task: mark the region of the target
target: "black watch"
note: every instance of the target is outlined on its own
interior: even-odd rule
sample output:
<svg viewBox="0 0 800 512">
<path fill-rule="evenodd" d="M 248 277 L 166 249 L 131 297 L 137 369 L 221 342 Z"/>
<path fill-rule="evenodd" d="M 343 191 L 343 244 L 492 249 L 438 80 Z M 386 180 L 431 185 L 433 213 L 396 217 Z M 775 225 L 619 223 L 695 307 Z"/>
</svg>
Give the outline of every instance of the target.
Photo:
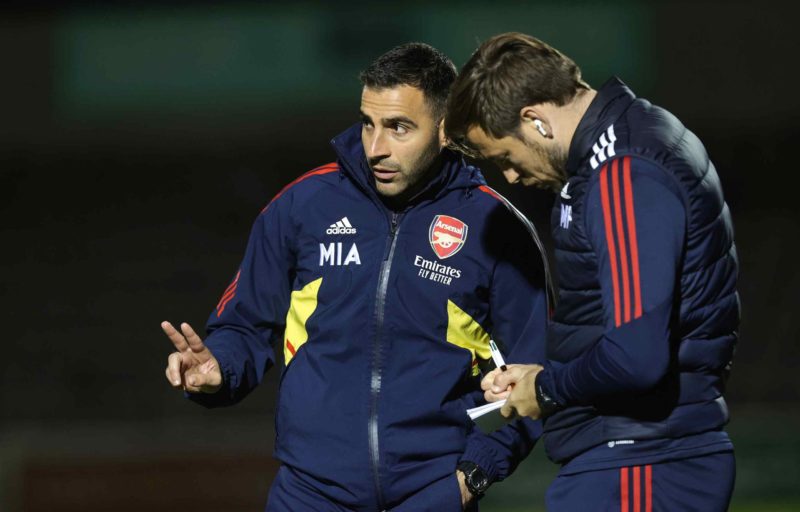
<svg viewBox="0 0 800 512">
<path fill-rule="evenodd" d="M 540 373 L 535 380 L 535 393 L 537 402 L 541 413 L 540 418 L 543 419 L 548 417 L 562 408 L 562 405 L 560 404 L 550 396 L 544 388 L 539 377 Z"/>
<path fill-rule="evenodd" d="M 485 472 L 480 467 L 474 463 L 469 461 L 462 461 L 458 464 L 457 469 L 463 472 L 465 476 L 465 483 L 469 491 L 477 498 L 482 496 L 486 491 L 490 485 L 489 479 Z"/>
</svg>

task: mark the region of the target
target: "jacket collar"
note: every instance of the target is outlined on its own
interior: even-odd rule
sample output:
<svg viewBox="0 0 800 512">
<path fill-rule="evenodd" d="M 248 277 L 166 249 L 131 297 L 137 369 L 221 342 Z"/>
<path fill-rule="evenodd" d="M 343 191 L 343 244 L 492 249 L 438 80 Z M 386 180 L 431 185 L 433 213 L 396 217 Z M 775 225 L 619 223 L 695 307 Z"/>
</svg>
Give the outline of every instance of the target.
<svg viewBox="0 0 800 512">
<path fill-rule="evenodd" d="M 441 168 L 439 173 L 428 183 L 426 187 L 411 200 L 408 206 L 424 199 L 434 199 L 451 190 L 462 188 L 467 189 L 486 184 L 480 170 L 467 164 L 461 155 L 446 148 L 442 153 Z M 369 168 L 363 148 L 361 137 L 361 124 L 357 123 L 332 139 L 331 144 L 337 153 L 342 173 L 357 182 L 361 188 L 379 198 L 372 174 Z"/>
<path fill-rule="evenodd" d="M 601 86 L 579 123 L 570 146 L 567 163 L 567 173 L 569 177 L 578 173 L 588 160 L 594 155 L 593 146 L 613 122 L 619 119 L 636 98 L 633 92 L 618 77 L 612 77 Z"/>
</svg>

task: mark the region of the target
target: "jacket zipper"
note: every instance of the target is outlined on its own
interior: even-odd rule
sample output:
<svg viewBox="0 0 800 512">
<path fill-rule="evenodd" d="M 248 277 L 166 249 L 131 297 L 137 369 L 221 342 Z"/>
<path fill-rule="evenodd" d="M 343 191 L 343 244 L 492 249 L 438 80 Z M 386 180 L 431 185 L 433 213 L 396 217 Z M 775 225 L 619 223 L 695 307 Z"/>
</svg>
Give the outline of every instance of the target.
<svg viewBox="0 0 800 512">
<path fill-rule="evenodd" d="M 375 309 L 376 329 L 375 342 L 373 347 L 372 368 L 370 384 L 371 397 L 368 424 L 369 447 L 377 501 L 380 510 L 384 510 L 384 503 L 379 473 L 380 469 L 378 416 L 378 399 L 381 389 L 382 339 L 386 297 L 388 289 L 388 281 L 397 239 L 399 216 L 397 212 L 392 212 L 389 237 L 387 241 L 388 250 L 385 254 L 381 266 L 378 282 Z"/>
</svg>

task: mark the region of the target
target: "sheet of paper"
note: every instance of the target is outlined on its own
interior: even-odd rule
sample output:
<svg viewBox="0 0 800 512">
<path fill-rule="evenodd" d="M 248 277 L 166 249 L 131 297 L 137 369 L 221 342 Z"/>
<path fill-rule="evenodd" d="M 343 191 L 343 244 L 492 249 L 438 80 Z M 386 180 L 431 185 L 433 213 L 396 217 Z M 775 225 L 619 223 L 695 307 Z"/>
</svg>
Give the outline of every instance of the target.
<svg viewBox="0 0 800 512">
<path fill-rule="evenodd" d="M 506 402 L 506 400 L 501 400 L 501 401 L 489 403 L 481 406 L 469 409 L 466 411 L 471 419 L 475 419 L 484 415 L 492 411 L 500 409 Z"/>
</svg>

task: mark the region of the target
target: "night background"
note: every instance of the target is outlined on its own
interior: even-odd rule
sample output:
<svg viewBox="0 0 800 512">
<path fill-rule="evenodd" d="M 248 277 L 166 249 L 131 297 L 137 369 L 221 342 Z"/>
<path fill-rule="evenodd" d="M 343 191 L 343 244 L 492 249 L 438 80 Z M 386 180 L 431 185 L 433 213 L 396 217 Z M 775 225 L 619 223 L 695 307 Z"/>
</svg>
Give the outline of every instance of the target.
<svg viewBox="0 0 800 512">
<path fill-rule="evenodd" d="M 0 293 L 5 334 L 0 359 L 0 511 L 262 511 L 272 475 L 273 409 L 280 369 L 273 369 L 261 387 L 237 407 L 208 411 L 183 399 L 165 380 L 164 369 L 172 347 L 158 323 L 187 321 L 200 330 L 239 265 L 252 222 L 271 197 L 298 175 L 335 159 L 328 141 L 358 119 L 359 71 L 387 49 L 408 41 L 424 41 L 446 52 L 460 69 L 479 42 L 496 33 L 514 30 L 538 36 L 573 58 L 595 89 L 616 74 L 639 95 L 675 113 L 704 143 L 719 172 L 734 221 L 739 254 L 742 319 L 739 344 L 727 395 L 732 418 L 729 428 L 737 453 L 737 482 L 732 511 L 800 510 L 800 347 L 798 341 L 800 206 L 790 183 L 796 179 L 800 113 L 797 18 L 783 2 L 497 2 L 286 2 L 14 2 L 0 5 Z M 556 470 L 538 446 L 511 479 L 492 488 L 481 507 L 487 511 L 542 510 L 544 489 Z M 549 195 L 505 185 L 500 175 L 486 167 L 487 180 L 531 216 L 541 233 L 548 232 Z"/>
</svg>

